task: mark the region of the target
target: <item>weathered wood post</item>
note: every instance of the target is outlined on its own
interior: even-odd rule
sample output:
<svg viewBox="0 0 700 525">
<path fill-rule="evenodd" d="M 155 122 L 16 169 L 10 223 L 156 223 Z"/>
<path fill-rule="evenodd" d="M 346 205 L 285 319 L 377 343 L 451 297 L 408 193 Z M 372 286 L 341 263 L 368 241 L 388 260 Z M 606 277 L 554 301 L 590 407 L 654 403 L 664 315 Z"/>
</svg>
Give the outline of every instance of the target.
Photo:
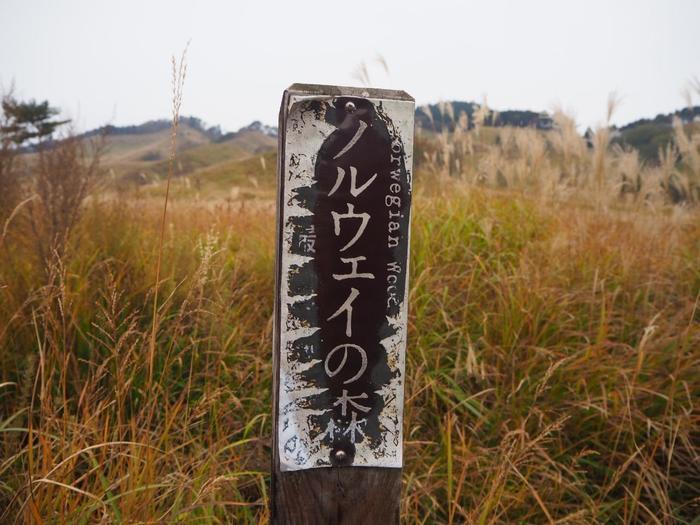
<svg viewBox="0 0 700 525">
<path fill-rule="evenodd" d="M 277 524 L 398 524 L 401 486 L 403 401 L 407 314 L 409 230 L 413 143 L 414 100 L 404 92 L 387 90 L 294 84 L 284 93 L 280 114 L 279 137 L 275 327 L 274 332 L 274 371 L 272 521 Z"/>
</svg>

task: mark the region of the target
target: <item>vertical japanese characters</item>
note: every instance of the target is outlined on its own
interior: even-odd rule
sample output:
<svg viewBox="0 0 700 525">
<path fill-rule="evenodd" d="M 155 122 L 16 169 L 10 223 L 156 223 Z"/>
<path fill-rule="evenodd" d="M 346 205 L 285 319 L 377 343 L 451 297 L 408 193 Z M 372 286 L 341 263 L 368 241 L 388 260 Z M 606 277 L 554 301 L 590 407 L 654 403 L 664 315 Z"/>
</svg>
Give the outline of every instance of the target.
<svg viewBox="0 0 700 525">
<path fill-rule="evenodd" d="M 330 101 L 304 101 L 291 108 L 288 129 L 292 130 L 286 139 L 288 160 L 286 202 L 289 208 L 284 216 L 286 256 L 282 251 L 282 280 L 286 282 L 281 313 L 282 324 L 278 442 L 282 468 L 288 470 L 335 465 L 401 466 L 401 421 L 406 333 L 406 286 L 410 191 L 410 157 L 404 144 L 412 142 L 412 103 L 379 103 L 359 97 L 338 97 Z"/>
</svg>

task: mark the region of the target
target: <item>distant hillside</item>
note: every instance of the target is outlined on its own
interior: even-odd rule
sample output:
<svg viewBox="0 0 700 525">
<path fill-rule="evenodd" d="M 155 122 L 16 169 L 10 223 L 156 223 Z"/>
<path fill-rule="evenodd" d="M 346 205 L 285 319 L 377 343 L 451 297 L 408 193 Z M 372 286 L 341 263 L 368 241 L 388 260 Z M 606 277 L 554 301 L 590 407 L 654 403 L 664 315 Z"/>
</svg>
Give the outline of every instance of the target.
<svg viewBox="0 0 700 525">
<path fill-rule="evenodd" d="M 214 176 L 226 181 L 230 176 L 259 175 L 257 166 L 263 156 L 263 165 L 275 161 L 268 155 L 275 152 L 277 129 L 257 121 L 234 132 L 223 133 L 219 126 L 207 126 L 201 119 L 194 117 L 182 117 L 178 133 L 178 153 L 175 176 L 195 176 L 197 180 L 210 180 Z M 129 126 L 108 126 L 86 133 L 86 137 L 104 134 L 106 138 L 106 149 L 103 159 L 104 164 L 112 173 L 117 184 L 130 183 L 140 185 L 155 183 L 167 174 L 170 145 L 170 120 L 162 119 Z M 615 130 L 613 142 L 639 150 L 641 159 L 649 163 L 658 160 L 658 151 L 671 141 L 673 136 L 672 121 L 677 116 L 687 125 L 700 121 L 700 105 L 667 114 L 660 114 L 653 118 L 637 120 Z M 481 107 L 478 103 L 465 101 L 453 101 L 420 107 L 416 111 L 416 127 L 430 131 L 453 131 L 462 114 L 466 114 L 472 128 L 475 114 Z M 488 127 L 515 126 L 548 130 L 554 127 L 551 116 L 545 112 L 526 110 L 510 110 L 500 111 L 488 110 L 483 123 Z M 272 166 L 268 166 L 263 171 L 267 172 Z"/>
<path fill-rule="evenodd" d="M 237 177 L 246 182 L 248 176 L 257 175 L 260 158 L 274 152 L 277 144 L 276 129 L 255 122 L 234 132 L 223 134 L 218 126 L 206 127 L 202 120 L 195 117 L 185 117 L 180 120 L 177 139 L 178 152 L 174 173 L 176 177 L 193 176 L 193 180 L 208 180 L 204 175 L 213 172 L 223 179 Z M 112 175 L 115 186 L 133 185 L 140 186 L 157 183 L 167 175 L 171 139 L 170 120 L 154 120 L 139 125 L 121 126 L 108 126 L 88 132 L 85 137 L 105 136 L 105 147 L 102 162 Z M 274 166 L 274 160 L 270 160 L 270 167 Z"/>
<path fill-rule="evenodd" d="M 104 133 L 106 145 L 103 160 L 106 165 L 112 166 L 139 165 L 143 163 L 156 162 L 167 158 L 170 145 L 170 130 L 169 126 L 162 127 L 154 122 L 143 126 L 131 126 L 123 128 L 106 128 L 85 135 L 89 136 Z M 203 132 L 183 122 L 178 131 L 178 146 L 181 151 L 206 144 L 213 140 Z M 125 131 L 125 128 L 133 128 L 133 132 Z"/>
<path fill-rule="evenodd" d="M 171 121 L 167 119 L 151 120 L 138 125 L 116 126 L 108 125 L 90 131 L 84 134 L 85 137 L 96 136 L 101 134 L 105 134 L 110 136 L 131 135 L 142 135 L 155 133 L 170 129 Z M 205 123 L 197 117 L 190 116 L 188 117 L 180 117 L 180 125 L 186 126 L 205 135 L 212 140 L 217 140 L 223 135 L 219 126 L 215 126 L 207 127 Z"/>
<path fill-rule="evenodd" d="M 444 130 L 453 131 L 462 113 L 467 114 L 469 121 L 469 127 L 472 129 L 474 113 L 480 109 L 481 105 L 475 102 L 455 101 L 441 103 L 418 107 L 415 116 L 416 127 L 428 130 L 439 132 Z M 540 129 L 549 129 L 553 126 L 551 116 L 544 112 L 536 112 L 529 110 L 509 110 L 499 111 L 489 110 L 484 122 L 484 126 L 491 126 L 500 127 L 504 126 L 525 127 L 534 127 Z"/>
<path fill-rule="evenodd" d="M 660 114 L 653 118 L 640 119 L 615 129 L 613 143 L 638 149 L 641 159 L 647 162 L 657 162 L 659 150 L 665 147 L 674 138 L 672 125 L 674 117 L 680 118 L 684 125 L 694 125 L 700 122 L 700 105 L 666 114 Z M 461 101 L 446 102 L 419 107 L 416 111 L 416 127 L 427 130 L 439 132 L 444 130 L 453 131 L 463 112 L 469 117 L 469 126 L 473 128 L 473 115 L 480 107 L 478 103 Z M 511 110 L 499 111 L 489 110 L 484 121 L 484 126 L 495 127 L 507 126 L 522 127 L 531 127 L 544 130 L 553 129 L 554 125 L 551 116 L 545 112 L 537 112 L 529 110 Z"/>
<path fill-rule="evenodd" d="M 615 143 L 636 148 L 639 152 L 640 158 L 646 161 L 657 161 L 659 150 L 665 147 L 673 139 L 673 130 L 672 125 L 674 117 L 680 118 L 684 125 L 692 125 L 700 121 L 700 105 L 666 114 L 660 114 L 652 119 L 640 119 L 617 129 L 619 135 L 614 139 Z"/>
<path fill-rule="evenodd" d="M 231 132 L 221 136 L 218 140 L 220 141 L 227 140 L 234 137 L 239 134 L 247 132 L 257 132 L 261 133 L 270 137 L 277 137 L 277 127 L 269 126 L 264 124 L 259 121 L 254 121 L 249 125 L 240 129 L 236 132 Z"/>
</svg>

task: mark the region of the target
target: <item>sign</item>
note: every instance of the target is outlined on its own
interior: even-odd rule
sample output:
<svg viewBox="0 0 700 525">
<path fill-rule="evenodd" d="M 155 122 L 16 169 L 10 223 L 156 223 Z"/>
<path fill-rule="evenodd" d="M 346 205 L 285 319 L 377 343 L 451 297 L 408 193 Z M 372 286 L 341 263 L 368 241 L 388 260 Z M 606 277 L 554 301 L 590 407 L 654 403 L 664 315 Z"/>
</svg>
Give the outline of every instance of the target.
<svg viewBox="0 0 700 525">
<path fill-rule="evenodd" d="M 407 292 L 414 100 L 404 92 L 296 84 L 286 90 L 281 109 L 278 202 L 277 286 L 275 320 L 276 416 L 275 431 L 277 468 L 282 472 L 336 466 L 402 467 L 402 422 L 407 314 Z"/>
</svg>

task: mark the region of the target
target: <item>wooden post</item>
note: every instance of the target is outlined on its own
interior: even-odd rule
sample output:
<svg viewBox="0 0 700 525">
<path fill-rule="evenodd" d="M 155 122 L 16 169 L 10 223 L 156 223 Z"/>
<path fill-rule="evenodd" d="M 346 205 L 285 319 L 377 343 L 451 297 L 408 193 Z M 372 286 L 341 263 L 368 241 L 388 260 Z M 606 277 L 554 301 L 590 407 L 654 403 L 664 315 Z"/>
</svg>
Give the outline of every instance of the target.
<svg viewBox="0 0 700 525">
<path fill-rule="evenodd" d="M 408 264 L 414 101 L 405 92 L 383 90 L 295 84 L 285 92 L 280 110 L 278 177 L 276 292 L 273 359 L 274 363 L 272 522 L 276 524 L 398 524 L 401 486 L 403 402 L 408 283 Z"/>
</svg>

